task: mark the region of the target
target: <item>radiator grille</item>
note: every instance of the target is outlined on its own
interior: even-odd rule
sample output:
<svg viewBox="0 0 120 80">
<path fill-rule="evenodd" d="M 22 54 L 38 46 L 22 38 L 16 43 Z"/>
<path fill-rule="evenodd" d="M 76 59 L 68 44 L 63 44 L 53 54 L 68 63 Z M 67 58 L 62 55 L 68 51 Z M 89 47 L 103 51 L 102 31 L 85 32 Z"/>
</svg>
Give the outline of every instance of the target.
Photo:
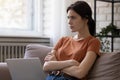
<svg viewBox="0 0 120 80">
<path fill-rule="evenodd" d="M 26 45 L 31 44 L 40 44 L 48 46 L 50 46 L 50 39 L 48 38 L 36 38 L 28 37 L 30 38 L 26 37 L 28 38 L 22 37 L 11 37 L 13 38 L 9 37 L 0 37 L 0 62 L 4 62 L 5 60 L 9 58 L 9 59 L 12 58 L 23 58 L 25 52 L 26 46 Z"/>
<path fill-rule="evenodd" d="M 2 45 L 4 46 L 0 46 L 0 61 L 3 62 L 6 60 L 4 59 L 11 58 L 23 58 L 26 46 L 22 45 L 4 45 L 6 46 Z"/>
</svg>

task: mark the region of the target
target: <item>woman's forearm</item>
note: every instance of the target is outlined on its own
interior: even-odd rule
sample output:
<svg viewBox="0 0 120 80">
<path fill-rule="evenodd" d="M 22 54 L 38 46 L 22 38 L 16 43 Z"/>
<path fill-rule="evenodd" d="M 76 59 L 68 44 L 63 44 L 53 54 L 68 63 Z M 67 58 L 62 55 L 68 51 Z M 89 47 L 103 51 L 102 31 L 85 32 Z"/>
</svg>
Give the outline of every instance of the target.
<svg viewBox="0 0 120 80">
<path fill-rule="evenodd" d="M 88 51 L 85 58 L 83 60 L 80 64 L 79 66 L 71 66 L 63 69 L 62 71 L 70 75 L 78 78 L 82 78 L 86 76 L 91 68 L 95 61 L 97 56 L 96 53 L 92 52 L 93 51 Z"/>
<path fill-rule="evenodd" d="M 77 61 L 73 60 L 66 60 L 64 61 L 48 61 L 44 63 L 43 70 L 45 71 L 49 71 L 60 70 L 70 66 L 76 65 L 80 65 L 79 64 Z"/>
<path fill-rule="evenodd" d="M 82 78 L 86 75 L 83 74 L 84 71 L 82 69 L 81 70 L 79 66 L 72 66 L 65 68 L 61 71 L 75 77 L 80 78 Z"/>
</svg>

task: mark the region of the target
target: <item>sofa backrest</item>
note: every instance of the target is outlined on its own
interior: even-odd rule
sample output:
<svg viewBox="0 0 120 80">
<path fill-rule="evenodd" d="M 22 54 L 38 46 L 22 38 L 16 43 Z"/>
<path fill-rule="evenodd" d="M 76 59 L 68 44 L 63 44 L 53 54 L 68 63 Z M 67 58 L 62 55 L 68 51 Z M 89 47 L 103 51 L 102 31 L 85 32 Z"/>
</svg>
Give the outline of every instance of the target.
<svg viewBox="0 0 120 80">
<path fill-rule="evenodd" d="M 88 76 L 88 80 L 120 80 L 120 52 L 112 52 L 110 53 L 101 53 L 101 55 L 96 61 L 94 65 L 90 71 L 89 72 Z"/>
<path fill-rule="evenodd" d="M 101 56 L 97 59 L 96 60 L 96 61 L 93 66 L 91 70 L 89 71 L 88 76 L 88 80 L 120 80 L 120 52 L 112 52 L 110 53 L 101 53 Z M 38 44 L 31 44 L 27 46 L 26 49 L 25 55 L 24 58 L 37 57 L 39 57 L 42 64 L 44 63 L 44 58 L 47 54 L 47 53 L 51 51 L 52 48 L 47 46 L 45 46 Z"/>
<path fill-rule="evenodd" d="M 26 49 L 24 57 L 25 58 L 39 57 L 40 60 L 43 65 L 44 63 L 44 59 L 48 52 L 50 52 L 52 48 L 50 47 L 38 44 L 30 44 L 26 46 Z"/>
</svg>

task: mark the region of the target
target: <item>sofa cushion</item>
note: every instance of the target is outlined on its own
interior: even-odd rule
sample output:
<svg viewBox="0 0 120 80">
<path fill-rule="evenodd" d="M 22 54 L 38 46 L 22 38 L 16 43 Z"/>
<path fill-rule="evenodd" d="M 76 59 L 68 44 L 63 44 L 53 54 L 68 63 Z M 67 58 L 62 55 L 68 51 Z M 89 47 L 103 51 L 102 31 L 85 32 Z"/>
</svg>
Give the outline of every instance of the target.
<svg viewBox="0 0 120 80">
<path fill-rule="evenodd" d="M 110 53 L 101 53 L 101 55 L 96 61 L 94 65 L 90 71 L 88 75 L 88 80 L 120 80 L 120 52 L 114 52 Z"/>
<path fill-rule="evenodd" d="M 39 57 L 40 60 L 43 65 L 44 63 L 44 59 L 47 54 L 47 53 L 51 51 L 51 47 L 46 46 L 38 44 L 31 44 L 27 45 L 24 58 L 30 58 L 35 57 Z"/>
</svg>

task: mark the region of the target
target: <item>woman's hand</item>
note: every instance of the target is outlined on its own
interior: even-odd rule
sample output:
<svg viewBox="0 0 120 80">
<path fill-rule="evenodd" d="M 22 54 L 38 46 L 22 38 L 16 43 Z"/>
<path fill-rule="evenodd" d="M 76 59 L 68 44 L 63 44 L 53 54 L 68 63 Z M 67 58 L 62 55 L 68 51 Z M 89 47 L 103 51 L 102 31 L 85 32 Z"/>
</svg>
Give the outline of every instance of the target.
<svg viewBox="0 0 120 80">
<path fill-rule="evenodd" d="M 77 61 L 73 59 L 71 59 L 70 62 L 71 62 L 71 66 L 79 66 L 80 63 Z"/>
<path fill-rule="evenodd" d="M 48 54 L 45 58 L 44 60 L 47 61 L 56 61 L 57 60 L 55 56 L 55 55 L 50 52 L 49 54 L 48 52 Z"/>
</svg>

